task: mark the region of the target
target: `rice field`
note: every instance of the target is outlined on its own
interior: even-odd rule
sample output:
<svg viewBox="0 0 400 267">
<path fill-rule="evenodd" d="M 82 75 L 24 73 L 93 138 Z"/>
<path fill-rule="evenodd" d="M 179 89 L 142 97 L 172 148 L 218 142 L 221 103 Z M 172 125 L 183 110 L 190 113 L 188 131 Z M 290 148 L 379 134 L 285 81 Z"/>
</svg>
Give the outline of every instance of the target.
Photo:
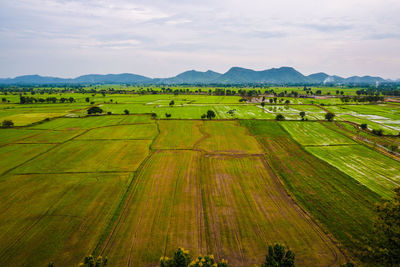
<svg viewBox="0 0 400 267">
<path fill-rule="evenodd" d="M 269 245 L 279 242 L 289 247 L 296 253 L 296 266 L 339 266 L 355 256 L 364 237 L 371 235 L 375 203 L 391 197 L 393 188 L 400 185 L 400 161 L 358 141 L 349 123 L 321 122 L 328 109 L 337 114 L 336 120 L 366 122 L 372 128 L 380 126 L 393 136 L 379 137 L 394 144 L 398 143 L 394 128 L 399 118 L 395 105 L 337 105 L 338 99 L 279 98 L 281 103 L 289 99 L 292 104 L 267 104 L 263 107 L 257 102 L 239 102 L 240 96 L 120 94 L 111 95 L 70 93 L 77 101 L 71 104 L 18 104 L 18 95 L 8 95 L 10 103 L 0 104 L 0 119 L 12 118 L 16 127 L 0 130 L 0 239 L 0 266 L 45 266 L 52 260 L 56 266 L 75 266 L 88 254 L 107 256 L 111 266 L 157 266 L 160 256 L 171 255 L 179 246 L 189 249 L 192 255 L 214 254 L 217 259 L 227 259 L 231 266 L 253 266 L 263 261 Z M 86 109 L 90 107 L 86 97 L 111 115 L 86 116 Z M 213 120 L 200 119 L 209 109 L 217 116 Z M 283 114 L 287 121 L 275 122 L 276 114 Z M 300 121 L 300 111 L 305 111 L 308 121 Z M 131 115 L 123 115 L 126 108 Z"/>
</svg>

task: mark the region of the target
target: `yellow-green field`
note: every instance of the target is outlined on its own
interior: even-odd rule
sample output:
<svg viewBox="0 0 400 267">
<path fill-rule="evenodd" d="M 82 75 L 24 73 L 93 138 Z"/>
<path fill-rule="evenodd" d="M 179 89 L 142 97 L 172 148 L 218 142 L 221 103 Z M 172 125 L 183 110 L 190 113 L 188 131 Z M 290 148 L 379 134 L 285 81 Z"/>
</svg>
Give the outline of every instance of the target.
<svg viewBox="0 0 400 267">
<path fill-rule="evenodd" d="M 352 115 L 378 125 L 394 125 L 400 120 L 392 105 L 338 105 L 336 100 L 323 99 L 313 102 L 309 99 L 279 98 L 279 104 L 268 103 L 262 108 L 260 99 L 242 103 L 240 97 L 197 95 L 106 95 L 96 94 L 88 96 L 94 104 L 86 103 L 86 94 L 76 94 L 77 103 L 17 105 L 17 95 L 8 96 L 12 103 L 0 104 L 0 119 L 13 119 L 16 128 L 0 128 L 0 266 L 45 266 L 52 260 L 56 266 L 75 266 L 88 254 L 108 256 L 110 266 L 156 266 L 161 256 L 170 255 L 180 246 L 189 249 L 192 255 L 214 254 L 217 259 L 227 259 L 232 266 L 252 266 L 263 262 L 269 245 L 280 242 L 296 252 L 296 266 L 339 266 L 349 260 L 359 261 L 356 255 L 364 238 L 371 235 L 375 203 L 391 197 L 393 188 L 400 185 L 400 158 L 358 139 L 359 125 L 339 121 Z M 387 144 L 399 144 L 393 126 L 390 136 L 369 138 L 375 142 L 383 137 Z M 89 106 L 97 106 L 112 114 L 85 116 Z M 327 108 L 339 113 L 334 122 L 323 122 Z M 209 110 L 216 112 L 213 120 L 199 118 Z M 276 114 L 283 114 L 287 121 L 275 122 Z M 306 111 L 305 121 L 300 121 L 299 111 Z M 372 132 L 365 130 L 363 136 L 371 136 Z M 131 115 L 123 115 L 126 108 Z M 331 103 L 329 107 L 317 105 Z M 282 104 L 289 99 L 291 104 Z"/>
</svg>

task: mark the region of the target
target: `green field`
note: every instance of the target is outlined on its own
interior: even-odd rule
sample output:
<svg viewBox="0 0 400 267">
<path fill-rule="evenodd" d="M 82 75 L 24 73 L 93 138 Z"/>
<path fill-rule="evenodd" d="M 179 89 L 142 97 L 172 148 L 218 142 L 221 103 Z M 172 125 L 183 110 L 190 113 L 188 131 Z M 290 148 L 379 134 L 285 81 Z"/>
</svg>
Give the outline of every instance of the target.
<svg viewBox="0 0 400 267">
<path fill-rule="evenodd" d="M 227 259 L 231 266 L 253 266 L 264 261 L 269 245 L 279 242 L 296 252 L 296 266 L 339 266 L 349 260 L 362 264 L 356 254 L 364 240 L 372 235 L 375 203 L 393 196 L 393 188 L 400 185 L 400 155 L 389 151 L 400 144 L 400 137 L 396 136 L 400 105 L 351 103 L 344 105 L 340 99 L 325 96 L 310 98 L 278 97 L 278 104 L 269 103 L 269 95 L 263 108 L 260 97 L 207 95 L 216 88 L 198 87 L 176 87 L 186 94 L 136 93 L 143 89 L 135 86 L 117 86 L 121 92 L 103 94 L 98 92 L 107 85 L 84 88 L 77 92 L 43 93 L 40 97 L 74 97 L 74 103 L 52 103 L 18 104 L 19 94 L 4 95 L 10 102 L 0 104 L 0 120 L 11 119 L 15 124 L 13 128 L 0 128 L 0 266 L 45 266 L 52 260 L 56 266 L 75 266 L 88 254 L 108 256 L 110 266 L 156 266 L 161 256 L 170 255 L 179 247 L 189 249 L 192 255 L 214 254 L 217 259 Z M 383 129 L 385 136 L 380 136 L 359 128 L 359 123 L 367 123 L 370 129 Z M 100 115 L 87 116 L 87 109 L 95 105 L 105 111 Z M 336 113 L 335 122 L 326 122 L 324 115 L 329 111 Z M 208 110 L 215 111 L 215 119 L 200 119 Z M 335 94 L 336 88 L 323 87 L 322 92 Z M 357 88 L 346 89 L 345 95 L 354 95 Z M 285 115 L 285 121 L 275 121 L 276 114 Z M 274 86 L 276 92 L 295 89 Z M 167 88 L 147 87 L 159 93 Z M 301 122 L 300 111 L 306 112 L 305 120 Z M 86 94 L 81 90 L 96 90 Z M 273 88 L 255 89 L 263 91 Z M 303 93 L 300 86 L 296 91 Z M 232 87 L 236 91 L 244 89 Z"/>
<path fill-rule="evenodd" d="M 392 196 L 394 188 L 400 186 L 400 163 L 385 156 L 375 151 L 360 145 L 355 146 L 307 147 L 307 151 L 311 152 L 312 154 L 334 166 L 355 179 L 373 191 L 384 197 L 388 198 Z"/>
<path fill-rule="evenodd" d="M 334 131 L 327 128 L 319 122 L 282 122 L 281 124 L 286 131 L 292 136 L 292 138 L 302 145 L 307 146 L 324 146 L 335 145 L 352 144 L 356 144 L 354 141 Z"/>
</svg>

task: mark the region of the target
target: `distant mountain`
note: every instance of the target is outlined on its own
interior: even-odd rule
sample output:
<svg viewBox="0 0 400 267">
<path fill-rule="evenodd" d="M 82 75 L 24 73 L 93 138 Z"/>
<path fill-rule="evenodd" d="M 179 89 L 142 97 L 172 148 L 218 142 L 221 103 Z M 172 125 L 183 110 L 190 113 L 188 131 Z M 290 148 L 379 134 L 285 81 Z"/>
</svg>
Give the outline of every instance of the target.
<svg viewBox="0 0 400 267">
<path fill-rule="evenodd" d="M 143 76 L 134 74 L 124 73 L 122 74 L 110 74 L 104 75 L 96 74 L 92 74 L 80 76 L 72 80 L 73 83 L 102 83 L 106 84 L 107 83 L 111 84 L 118 83 L 145 83 L 150 81 L 153 79 Z"/>
<path fill-rule="evenodd" d="M 358 84 L 374 84 L 378 82 L 383 82 L 387 81 L 379 77 L 365 76 L 361 77 L 357 76 L 352 76 L 354 77 L 350 77 L 346 79 L 345 78 L 345 83 Z"/>
<path fill-rule="evenodd" d="M 355 76 L 347 78 L 343 78 L 339 76 L 326 74 L 322 72 L 313 74 L 306 76 L 291 67 L 285 67 L 275 68 L 259 71 L 238 67 L 233 67 L 223 74 L 209 70 L 204 72 L 193 70 L 187 71 L 170 78 L 151 78 L 135 74 L 126 73 L 120 74 L 108 74 L 104 75 L 98 74 L 92 74 L 80 76 L 72 79 L 68 79 L 53 77 L 47 77 L 36 75 L 28 75 L 11 78 L 0 79 L 0 84 L 38 85 L 51 84 L 163 84 L 167 85 L 180 84 L 254 84 L 297 85 L 302 84 L 306 85 L 331 84 L 335 85 L 340 84 L 373 84 L 385 82 L 388 83 L 394 81 L 372 76 Z M 400 79 L 394 82 L 400 83 Z"/>
<path fill-rule="evenodd" d="M 307 83 L 310 81 L 304 75 L 297 71 L 293 68 L 289 67 L 274 68 L 266 70 L 260 71 L 254 71 L 254 70 L 237 67 L 234 67 L 214 81 L 215 83 L 230 84 L 251 84 L 249 83 L 281 84 Z"/>
<path fill-rule="evenodd" d="M 171 78 L 161 79 L 157 80 L 161 83 L 168 84 L 205 84 L 210 83 L 216 79 L 221 76 L 221 74 L 210 70 L 203 72 L 192 70 L 190 70 L 182 73 L 176 76 Z"/>
<path fill-rule="evenodd" d="M 328 74 L 321 72 L 319 73 L 312 74 L 307 76 L 309 80 L 310 81 L 314 83 L 323 83 L 329 76 Z"/>
</svg>

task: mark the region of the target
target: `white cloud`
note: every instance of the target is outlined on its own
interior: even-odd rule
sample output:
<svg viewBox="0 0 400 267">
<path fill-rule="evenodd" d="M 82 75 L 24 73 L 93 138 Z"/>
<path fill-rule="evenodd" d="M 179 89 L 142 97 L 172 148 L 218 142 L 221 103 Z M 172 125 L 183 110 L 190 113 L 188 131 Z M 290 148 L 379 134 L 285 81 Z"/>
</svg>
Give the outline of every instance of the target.
<svg viewBox="0 0 400 267">
<path fill-rule="evenodd" d="M 0 5 L 0 76 L 12 76 L 29 73 L 39 73 L 48 75 L 71 76 L 95 72 L 131 72 L 152 76 L 170 76 L 187 69 L 214 70 L 223 72 L 233 65 L 261 69 L 286 65 L 291 65 L 306 73 L 321 71 L 346 76 L 367 74 L 398 78 L 400 44 L 400 2 L 395 0 L 306 0 L 302 1 L 290 0 L 251 0 L 247 1 L 235 0 L 190 0 L 96 0 L 1 0 Z"/>
</svg>

